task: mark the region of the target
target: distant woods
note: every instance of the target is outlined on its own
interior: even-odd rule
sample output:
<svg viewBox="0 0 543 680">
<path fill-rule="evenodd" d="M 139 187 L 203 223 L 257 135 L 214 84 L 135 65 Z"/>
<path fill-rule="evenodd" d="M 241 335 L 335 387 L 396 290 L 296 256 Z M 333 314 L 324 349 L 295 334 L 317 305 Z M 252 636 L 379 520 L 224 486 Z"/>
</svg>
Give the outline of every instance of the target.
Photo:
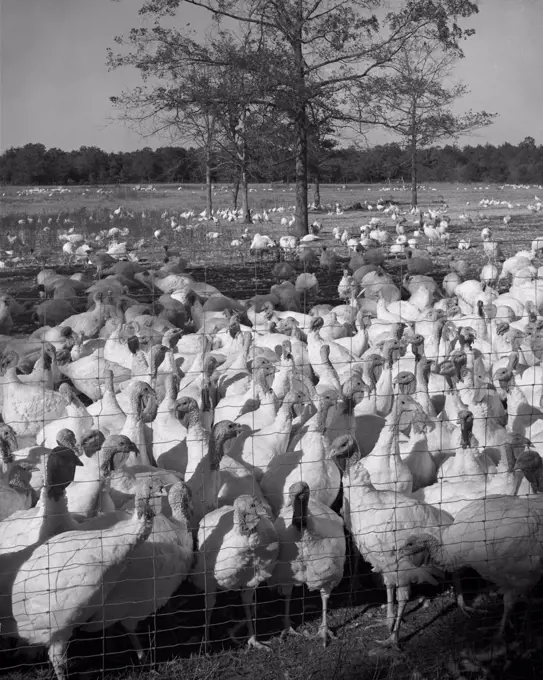
<svg viewBox="0 0 543 680">
<path fill-rule="evenodd" d="M 136 183 L 205 183 L 206 168 L 201 150 L 192 148 L 164 147 L 154 150 L 147 148 L 131 152 L 108 153 L 96 147 L 82 147 L 78 150 L 66 151 L 55 148 L 47 149 L 43 144 L 28 144 L 22 147 L 8 149 L 0 157 L 0 183 L 16 185 L 70 185 Z M 538 146 L 533 138 L 528 137 L 516 146 L 508 143 L 497 146 L 492 145 L 431 147 L 417 152 L 417 175 L 419 182 L 494 182 L 523 184 L 543 182 L 543 145 Z M 398 144 L 392 143 L 360 149 L 353 147 L 335 148 L 327 151 L 326 158 L 319 163 L 320 181 L 324 183 L 365 183 L 410 180 L 411 161 L 410 153 Z M 267 158 L 252 158 L 249 181 L 256 183 L 290 183 L 295 181 L 294 161 L 289 153 L 284 159 L 276 158 L 273 164 Z M 228 165 L 218 154 L 213 160 L 213 182 L 235 182 Z"/>
</svg>

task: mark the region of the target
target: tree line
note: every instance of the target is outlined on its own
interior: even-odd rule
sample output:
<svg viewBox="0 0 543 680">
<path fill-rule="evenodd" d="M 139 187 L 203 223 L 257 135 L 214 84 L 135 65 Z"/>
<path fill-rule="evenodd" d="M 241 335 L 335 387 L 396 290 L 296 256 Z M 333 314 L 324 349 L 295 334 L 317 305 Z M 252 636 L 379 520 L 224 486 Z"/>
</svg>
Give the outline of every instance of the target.
<svg viewBox="0 0 543 680">
<path fill-rule="evenodd" d="M 0 157 L 0 183 L 15 185 L 93 185 L 135 183 L 206 183 L 206 161 L 202 149 L 175 147 L 145 148 L 131 152 L 108 153 L 96 147 L 82 147 L 77 150 L 67 151 L 38 144 L 7 149 Z M 543 179 L 543 145 L 537 145 L 531 136 L 516 145 L 507 143 L 497 146 L 489 144 L 460 146 L 450 145 L 416 150 L 417 177 L 419 182 L 495 182 L 520 184 L 541 183 Z M 318 162 L 309 163 L 308 179 L 312 183 L 366 183 L 411 181 L 411 151 L 398 143 L 390 143 L 366 148 L 331 146 L 322 153 Z M 252 157 L 248 173 L 250 183 L 294 183 L 296 178 L 295 160 L 285 148 L 282 156 L 276 147 L 274 163 L 267 157 Z M 216 153 L 211 159 L 211 182 L 236 183 L 237 176 L 226 157 Z"/>
</svg>

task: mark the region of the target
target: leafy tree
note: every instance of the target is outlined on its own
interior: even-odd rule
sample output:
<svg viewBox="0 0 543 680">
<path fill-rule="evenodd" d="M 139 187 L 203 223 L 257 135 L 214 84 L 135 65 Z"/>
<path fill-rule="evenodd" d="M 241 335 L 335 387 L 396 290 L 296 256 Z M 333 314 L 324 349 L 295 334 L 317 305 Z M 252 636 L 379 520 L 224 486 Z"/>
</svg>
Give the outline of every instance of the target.
<svg viewBox="0 0 543 680">
<path fill-rule="evenodd" d="M 183 68 L 179 68 L 176 45 L 165 44 L 163 30 L 157 27 L 150 32 L 144 28 L 131 30 L 129 44 L 138 45 L 141 52 L 147 51 L 145 56 L 132 53 L 126 58 L 108 51 L 108 62 L 111 69 L 123 65 L 131 65 L 140 69 L 144 84 L 110 99 L 120 113 L 121 119 L 147 137 L 159 134 L 167 135 L 171 141 L 183 140 L 195 143 L 200 150 L 199 158 L 204 168 L 207 190 L 207 212 L 210 217 L 213 211 L 212 186 L 218 129 L 217 108 L 211 95 L 215 85 L 215 73 L 202 65 L 184 63 Z"/>
<path fill-rule="evenodd" d="M 238 67 L 250 52 L 252 48 L 253 39 L 250 31 L 246 32 L 241 41 L 233 38 L 230 34 L 220 31 L 217 40 L 212 41 L 207 51 L 206 60 L 222 65 L 213 67 L 214 77 L 213 90 L 206 93 L 214 103 L 214 109 L 216 113 L 218 131 L 216 142 L 219 152 L 231 170 L 234 182 L 234 203 L 236 208 L 238 192 L 241 188 L 242 206 L 242 218 L 245 223 L 252 223 L 249 204 L 249 179 L 251 174 L 253 152 L 261 142 L 263 128 L 268 121 L 265 108 L 254 103 L 257 96 L 257 86 L 248 69 Z"/>
<path fill-rule="evenodd" d="M 128 173 L 132 181 L 141 182 L 151 182 L 153 177 L 156 177 L 160 172 L 157 166 L 157 157 L 150 147 L 144 147 L 144 148 L 130 154 L 128 160 Z"/>
<path fill-rule="evenodd" d="M 359 118 L 381 126 L 396 133 L 402 140 L 409 152 L 413 207 L 417 206 L 417 151 L 439 141 L 454 138 L 491 124 L 496 114 L 469 111 L 461 116 L 452 112 L 452 105 L 469 91 L 463 83 L 448 86 L 444 83 L 451 77 L 454 64 L 462 53 L 457 49 L 443 49 L 438 38 L 427 38 L 422 40 L 417 35 L 403 44 L 394 57 L 383 75 L 373 76 L 354 89 Z"/>
<path fill-rule="evenodd" d="M 46 173 L 46 184 L 65 184 L 69 180 L 71 169 L 71 164 L 68 157 L 68 154 L 59 148 L 51 148 L 46 151 L 45 157 Z"/>
<path fill-rule="evenodd" d="M 154 153 L 156 160 L 155 168 L 159 175 L 153 177 L 153 181 L 159 180 L 170 183 L 173 182 L 187 182 L 191 181 L 194 167 L 196 163 L 195 155 L 193 149 L 186 149 L 179 147 L 160 147 Z"/>
<path fill-rule="evenodd" d="M 477 12 L 477 5 L 469 0 L 404 0 L 393 10 L 387 12 L 388 3 L 383 0 L 251 0 L 145 0 L 139 14 L 155 18 L 154 27 L 133 29 L 127 42 L 117 40 L 132 50 L 127 56 L 110 55 L 110 66 L 132 65 L 139 69 L 144 78 L 183 79 L 186 68 L 197 61 L 222 69 L 225 65 L 236 66 L 249 72 L 260 86 L 259 97 L 252 102 L 275 108 L 289 117 L 295 133 L 296 202 L 297 229 L 300 234 L 308 233 L 308 106 L 315 100 L 326 102 L 331 116 L 341 120 L 342 96 L 346 88 L 391 62 L 402 46 L 414 36 L 433 36 L 446 48 L 457 48 L 464 33 L 457 22 Z M 219 26 L 224 21 L 255 32 L 250 42 L 252 54 L 232 52 L 227 65 L 202 45 L 193 40 L 189 53 L 178 48 L 187 43 L 186 35 L 174 28 L 166 28 L 159 23 L 162 18 L 174 16 L 184 3 L 208 10 Z M 168 108 L 167 96 L 148 99 L 153 115 Z M 130 97 L 123 101 L 130 106 Z"/>
<path fill-rule="evenodd" d="M 130 45 L 132 51 L 127 55 L 115 55 L 110 50 L 108 60 L 112 69 L 129 63 L 140 69 L 145 84 L 111 99 L 119 109 L 124 120 L 149 134 L 158 130 L 167 131 L 177 139 L 191 139 L 200 147 L 206 174 L 208 214 L 212 212 L 211 178 L 224 170 L 235 183 L 234 203 L 241 186 L 243 218 L 245 222 L 251 222 L 248 187 L 254 150 L 262 144 L 262 132 L 264 127 L 270 128 L 267 106 L 258 101 L 258 88 L 247 64 L 255 49 L 255 39 L 250 30 L 236 36 L 220 29 L 207 38 L 205 44 L 198 44 L 192 36 L 173 29 L 165 29 L 157 24 L 150 30 L 144 28 L 131 32 L 126 42 L 119 38 L 118 43 Z"/>
<path fill-rule="evenodd" d="M 536 145 L 535 140 L 532 136 L 527 136 L 519 145 L 520 148 L 532 151 L 536 149 Z"/>
<path fill-rule="evenodd" d="M 15 149 L 8 149 L 6 153 L 7 158 L 7 162 L 1 174 L 7 176 L 11 184 L 25 185 L 44 184 L 47 178 L 46 150 L 44 144 L 37 144 L 31 143 Z"/>
<path fill-rule="evenodd" d="M 77 151 L 72 152 L 71 169 L 70 176 L 74 181 L 81 182 L 88 182 L 91 174 L 96 180 L 100 174 L 101 169 L 107 161 L 107 154 L 97 147 L 89 147 L 83 146 Z"/>
<path fill-rule="evenodd" d="M 3 184 L 16 184 L 13 180 L 15 163 L 19 150 L 18 148 L 11 147 L 4 152 L 0 158 L 0 182 Z"/>
</svg>

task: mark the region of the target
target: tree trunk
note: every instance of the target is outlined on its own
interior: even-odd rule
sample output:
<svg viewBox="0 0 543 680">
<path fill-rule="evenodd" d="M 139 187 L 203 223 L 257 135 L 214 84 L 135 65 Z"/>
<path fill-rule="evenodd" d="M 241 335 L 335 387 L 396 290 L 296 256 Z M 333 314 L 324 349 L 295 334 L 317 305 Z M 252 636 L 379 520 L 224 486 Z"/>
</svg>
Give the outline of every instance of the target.
<svg viewBox="0 0 543 680">
<path fill-rule="evenodd" d="M 238 137 L 239 141 L 239 149 L 238 156 L 240 167 L 240 180 L 242 196 L 242 219 L 244 224 L 251 224 L 252 222 L 249 205 L 248 168 L 248 153 L 246 131 L 247 109 L 243 107 L 240 118 L 239 123 L 240 132 Z"/>
<path fill-rule="evenodd" d="M 416 141 L 413 140 L 411 147 L 411 195 L 412 193 L 411 199 L 412 207 L 416 208 L 418 204 L 417 177 L 417 152 Z"/>
<path fill-rule="evenodd" d="M 242 211 L 243 223 L 247 224 L 251 224 L 252 222 L 249 206 L 249 195 L 248 178 L 246 168 L 242 168 L 241 173 L 241 182 L 242 204 Z"/>
<path fill-rule="evenodd" d="M 410 149 L 411 157 L 411 192 L 412 196 L 411 199 L 412 207 L 417 209 L 418 203 L 417 178 L 417 135 L 416 112 L 416 106 L 414 101 L 412 108 L 411 129 L 411 145 Z"/>
<path fill-rule="evenodd" d="M 212 174 L 211 155 L 209 147 L 206 150 L 206 179 L 207 201 L 206 212 L 207 210 L 207 218 L 210 219 L 213 213 L 212 186 Z"/>
<path fill-rule="evenodd" d="M 308 234 L 308 192 L 307 169 L 307 136 L 306 115 L 305 106 L 301 106 L 296 117 L 295 125 L 296 135 L 296 161 L 295 165 L 296 173 L 296 232 L 297 236 L 301 237 Z"/>
<path fill-rule="evenodd" d="M 309 234 L 308 223 L 308 128 L 306 105 L 306 97 L 305 68 L 303 50 L 304 5 L 303 0 L 298 0 L 296 16 L 297 30 L 292 44 L 294 55 L 296 85 L 295 90 L 296 103 L 294 119 L 295 139 L 296 210 L 295 234 L 299 237 Z"/>
<path fill-rule="evenodd" d="M 315 176 L 314 197 L 313 203 L 316 209 L 320 210 L 321 206 L 320 185 L 320 174 L 318 169 Z"/>
<path fill-rule="evenodd" d="M 232 194 L 234 210 L 235 212 L 237 209 L 238 198 L 240 186 L 240 182 L 239 178 L 234 181 L 232 189 Z"/>
</svg>

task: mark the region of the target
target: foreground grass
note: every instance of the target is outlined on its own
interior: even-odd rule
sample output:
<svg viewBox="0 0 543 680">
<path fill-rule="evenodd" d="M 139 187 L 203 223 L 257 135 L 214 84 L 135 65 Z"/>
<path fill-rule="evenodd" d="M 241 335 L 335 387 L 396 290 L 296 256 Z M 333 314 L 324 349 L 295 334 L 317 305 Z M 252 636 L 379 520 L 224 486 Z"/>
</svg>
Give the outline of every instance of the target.
<svg viewBox="0 0 543 680">
<path fill-rule="evenodd" d="M 86 680 L 106 675 L 110 680 L 146 679 L 160 677 L 165 679 L 236 680 L 241 678 L 265 680 L 424 680 L 473 680 L 484 678 L 510 680 L 539 678 L 543 646 L 543 623 L 533 616 L 528 627 L 520 611 L 515 618 L 516 634 L 510 636 L 510 650 L 498 649 L 489 654 L 489 637 L 499 618 L 500 612 L 499 602 L 494 602 L 489 614 L 476 616 L 467 621 L 457 609 L 449 595 L 443 594 L 434 598 L 428 608 L 422 610 L 415 602 L 411 603 L 402 632 L 401 651 L 382 650 L 375 640 L 387 636 L 384 626 L 368 630 L 363 627 L 382 620 L 382 611 L 374 608 L 368 611 L 368 605 L 345 605 L 334 609 L 330 621 L 338 637 L 325 650 L 315 637 L 320 616 L 315 598 L 307 597 L 305 623 L 299 612 L 293 619 L 297 630 L 308 635 L 280 641 L 280 617 L 261 617 L 265 605 L 259 607 L 259 637 L 270 644 L 270 651 L 246 650 L 242 643 L 238 646 L 227 639 L 221 642 L 216 635 L 213 652 L 206 657 L 193 645 L 179 644 L 179 629 L 164 630 L 147 638 L 143 630 L 140 636 L 142 643 L 152 649 L 144 666 L 138 666 L 126 638 L 110 636 L 106 641 L 76 635 L 70 647 L 70 677 L 85 675 Z M 5 672 L 4 677 L 8 680 L 45 680 L 49 671 L 45 664 Z M 214 620 L 222 635 L 226 638 L 220 610 Z M 168 636 L 171 646 L 162 645 Z M 343 597 L 335 595 L 336 604 Z M 476 658 L 484 652 L 485 659 Z"/>
<path fill-rule="evenodd" d="M 234 246 L 231 241 L 238 240 L 247 225 L 221 220 L 218 225 L 198 218 L 205 205 L 205 188 L 200 186 L 185 187 L 179 192 L 176 187 L 165 185 L 152 192 L 135 191 L 132 187 L 72 187 L 67 194 L 53 193 L 51 197 L 25 193 L 17 187 L 4 187 L 0 199 L 0 249 L 14 253 L 13 257 L 20 260 L 14 265 L 9 256 L 3 261 L 6 271 L 18 270 L 29 264 L 28 255 L 33 252 L 54 267 L 64 263 L 59 235 L 69 229 L 82 234 L 97 248 L 108 244 L 107 233 L 113 227 L 127 231 L 131 243 L 143 239 L 144 243 L 138 254 L 156 262 L 163 255 L 162 244 L 179 249 L 192 267 L 201 267 L 203 279 L 213 284 L 217 264 L 252 271 L 253 291 L 259 290 L 261 272 L 248 251 L 248 242 Z M 526 207 L 542 189 L 538 187 L 486 186 L 463 187 L 446 184 L 420 188 L 419 201 L 422 209 L 447 207 L 447 214 L 451 217 L 450 244 L 441 248 L 435 259 L 438 273 L 447 267 L 451 256 L 462 257 L 476 268 L 485 261 L 479 232 L 483 226 L 491 227 L 495 238 L 502 240 L 506 255 L 529 246 L 539 231 L 543 213 L 533 215 Z M 332 228 L 347 229 L 353 236 L 360 233 L 359 226 L 379 216 L 395 237 L 393 222 L 375 209 L 378 201 L 394 200 L 406 212 L 409 207 L 410 193 L 406 188 L 380 185 L 346 187 L 324 185 L 321 192 L 324 211 L 311 213 L 311 220 L 318 218 L 323 225 L 320 244 L 333 245 L 339 255 L 349 258 L 348 249 L 333 239 Z M 250 198 L 255 211 L 281 207 L 285 213 L 270 212 L 272 222 L 249 225 L 249 234 L 265 233 L 276 239 L 289 231 L 279 223 L 282 216 L 294 212 L 293 188 L 258 185 L 251 188 Z M 219 187 L 214 198 L 217 209 L 231 207 L 231 194 Z M 327 214 L 337 204 L 346 208 L 358 203 L 371 206 L 373 210 L 346 211 L 342 214 Z M 472 248 L 468 251 L 457 251 L 460 238 L 472 238 Z M 480 201 L 485 198 L 500 201 L 499 205 L 481 206 Z M 407 234 L 414 228 L 408 214 Z M 502 222 L 505 215 L 512 216 L 507 226 Z M 181 217 L 188 211 L 194 211 L 194 217 Z M 119 216 L 113 212 L 119 207 L 124 209 Z M 158 239 L 153 236 L 157 229 L 162 233 Z M 119 236 L 120 241 L 126 240 L 127 236 Z M 177 226 L 172 230 L 172 218 Z M 39 260 L 33 260 L 35 269 Z M 210 239 L 211 232 L 218 235 Z"/>
</svg>

